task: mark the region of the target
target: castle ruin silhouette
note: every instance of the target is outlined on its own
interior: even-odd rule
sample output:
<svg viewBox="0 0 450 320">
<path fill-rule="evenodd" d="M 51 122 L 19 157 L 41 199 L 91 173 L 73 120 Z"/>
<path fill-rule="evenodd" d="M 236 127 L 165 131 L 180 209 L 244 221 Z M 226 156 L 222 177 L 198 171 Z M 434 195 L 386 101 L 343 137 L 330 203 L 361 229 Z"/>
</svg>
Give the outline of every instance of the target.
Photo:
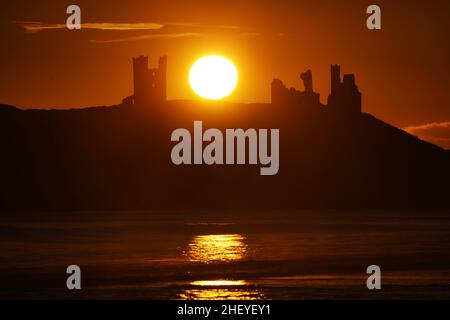
<svg viewBox="0 0 450 320">
<path fill-rule="evenodd" d="M 355 74 L 345 74 L 341 82 L 340 65 L 331 65 L 331 92 L 328 98 L 327 107 L 341 114 L 354 115 L 361 113 L 362 95 L 355 83 Z M 300 91 L 293 88 L 288 89 L 280 79 L 274 79 L 271 84 L 271 103 L 278 105 L 287 104 L 291 105 L 294 104 L 305 108 L 312 107 L 325 107 L 320 102 L 320 94 L 313 91 L 313 80 L 311 70 L 308 70 L 300 75 L 304 85 L 304 91 Z"/>
<path fill-rule="evenodd" d="M 142 106 L 152 104 L 159 104 L 167 101 L 167 57 L 162 55 L 159 59 L 157 68 L 148 68 L 148 56 L 140 56 L 133 59 L 133 76 L 134 94 L 122 100 L 123 104 L 130 105 L 130 104 Z M 331 92 L 328 97 L 326 106 L 331 110 L 334 110 L 340 114 L 349 115 L 356 115 L 361 113 L 362 95 L 355 83 L 355 74 L 344 74 L 342 82 L 341 75 L 340 65 L 331 65 Z M 280 79 L 274 79 L 271 84 L 271 103 L 275 105 L 283 104 L 294 105 L 307 108 L 316 107 L 326 107 L 320 103 L 320 94 L 313 91 L 313 78 L 311 69 L 299 74 L 304 86 L 304 92 L 293 88 L 288 89 Z"/>
<path fill-rule="evenodd" d="M 312 71 L 307 71 L 299 75 L 305 87 L 300 89 L 287 89 L 280 80 L 272 80 L 272 103 L 226 103 L 224 108 L 203 108 L 200 101 L 178 100 L 157 103 L 166 99 L 166 59 L 162 58 L 156 69 L 149 69 L 147 56 L 133 59 L 134 94 L 127 98 L 128 104 L 65 110 L 23 110 L 0 103 L 0 126 L 6 134 L 0 135 L 2 185 L 0 195 L 0 211 L 11 212 L 79 211 L 146 210 L 160 212 L 195 210 L 238 211 L 269 210 L 350 209 L 450 209 L 449 195 L 450 168 L 448 151 L 417 138 L 366 113 L 361 113 L 361 94 L 356 86 L 354 75 L 341 75 L 339 66 L 331 66 L 331 88 L 328 101 L 319 101 L 320 95 L 314 91 Z M 211 128 L 276 128 L 280 130 L 281 162 L 279 173 L 268 180 L 255 172 L 252 166 L 174 166 L 169 159 L 173 143 L 169 137 L 175 128 L 183 128 L 199 118 Z"/>
<path fill-rule="evenodd" d="M 162 55 L 159 59 L 157 68 L 149 68 L 148 56 L 140 56 L 136 58 L 133 58 L 133 78 L 134 94 L 124 99 L 122 103 L 126 104 L 145 105 L 157 103 L 164 103 L 167 99 L 166 95 L 167 77 L 167 57 Z"/>
</svg>

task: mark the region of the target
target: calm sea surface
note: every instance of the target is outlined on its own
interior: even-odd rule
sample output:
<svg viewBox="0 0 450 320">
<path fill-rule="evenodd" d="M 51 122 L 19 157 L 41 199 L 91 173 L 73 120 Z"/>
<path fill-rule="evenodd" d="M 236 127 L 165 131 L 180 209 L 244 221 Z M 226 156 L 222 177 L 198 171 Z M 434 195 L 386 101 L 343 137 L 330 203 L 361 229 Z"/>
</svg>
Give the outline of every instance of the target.
<svg viewBox="0 0 450 320">
<path fill-rule="evenodd" d="M 188 212 L 182 213 L 141 212 L 29 213 L 2 213 L 0 221 L 0 298 L 58 299 L 62 298 L 133 299 L 390 299 L 406 298 L 417 299 L 450 299 L 450 214 L 431 212 L 344 212 L 279 212 L 226 213 Z M 82 267 L 82 291 L 70 291 L 66 289 L 66 267 L 73 264 Z M 380 265 L 382 272 L 382 290 L 369 291 L 366 286 L 366 268 L 370 265 Z"/>
</svg>

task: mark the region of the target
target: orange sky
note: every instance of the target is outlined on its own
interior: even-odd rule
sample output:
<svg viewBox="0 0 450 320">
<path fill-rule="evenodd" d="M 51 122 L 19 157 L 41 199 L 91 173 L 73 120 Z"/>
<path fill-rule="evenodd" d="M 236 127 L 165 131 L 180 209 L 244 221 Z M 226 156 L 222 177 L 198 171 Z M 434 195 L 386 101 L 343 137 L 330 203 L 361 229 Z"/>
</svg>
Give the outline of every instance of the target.
<svg viewBox="0 0 450 320">
<path fill-rule="evenodd" d="M 237 65 L 240 77 L 236 91 L 227 100 L 242 102 L 270 101 L 270 82 L 275 76 L 281 79 L 289 86 L 301 87 L 300 72 L 309 68 L 313 70 L 314 90 L 320 92 L 323 104 L 329 92 L 329 64 L 335 63 L 341 64 L 343 73 L 355 73 L 358 86 L 363 94 L 363 110 L 397 126 L 403 127 L 450 121 L 448 99 L 450 45 L 448 41 L 450 2 L 445 0 L 427 1 L 376 1 L 382 8 L 382 31 L 368 31 L 365 26 L 367 1 L 335 1 L 331 0 L 301 1 L 149 1 L 142 0 L 114 1 L 75 1 L 82 9 L 82 22 L 92 26 L 76 32 L 57 27 L 27 34 L 23 22 L 36 22 L 53 25 L 65 23 L 68 1 L 28 1 L 20 0 L 1 3 L 0 12 L 2 49 L 0 53 L 0 102 L 25 107 L 61 108 L 116 104 L 132 93 L 131 57 L 144 54 L 150 56 L 151 63 L 155 64 L 159 55 L 168 54 L 168 99 L 196 99 L 188 83 L 189 66 L 198 58 L 207 54 L 219 54 L 229 57 Z M 111 23 L 107 28 L 114 29 L 114 23 L 128 24 L 130 29 L 135 29 L 138 23 L 145 23 L 146 30 L 101 30 L 103 23 Z"/>
</svg>

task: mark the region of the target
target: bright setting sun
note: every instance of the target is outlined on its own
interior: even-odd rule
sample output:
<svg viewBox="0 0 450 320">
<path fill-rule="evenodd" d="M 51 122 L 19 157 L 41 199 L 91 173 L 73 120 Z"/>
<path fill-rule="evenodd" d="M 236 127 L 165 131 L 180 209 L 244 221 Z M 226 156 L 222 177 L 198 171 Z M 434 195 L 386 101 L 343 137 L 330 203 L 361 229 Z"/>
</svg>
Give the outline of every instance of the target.
<svg viewBox="0 0 450 320">
<path fill-rule="evenodd" d="M 238 79 L 238 72 L 232 61 L 220 56 L 206 56 L 196 61 L 192 66 L 190 70 L 189 79 L 190 84 L 195 93 L 201 97 L 206 99 L 215 100 L 221 99 L 232 93 L 236 86 Z"/>
</svg>

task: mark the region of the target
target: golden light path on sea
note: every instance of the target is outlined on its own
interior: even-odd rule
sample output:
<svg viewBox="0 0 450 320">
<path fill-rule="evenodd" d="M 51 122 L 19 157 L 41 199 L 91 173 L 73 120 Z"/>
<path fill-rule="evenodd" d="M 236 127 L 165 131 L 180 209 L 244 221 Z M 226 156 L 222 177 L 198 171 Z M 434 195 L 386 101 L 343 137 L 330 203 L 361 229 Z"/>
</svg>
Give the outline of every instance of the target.
<svg viewBox="0 0 450 320">
<path fill-rule="evenodd" d="M 244 243 L 245 237 L 239 234 L 214 234 L 210 235 L 196 235 L 189 244 L 189 248 L 187 254 L 188 259 L 192 262 L 214 263 L 217 262 L 230 262 L 243 259 L 247 250 L 247 245 Z"/>
<path fill-rule="evenodd" d="M 193 287 L 185 290 L 179 296 L 180 299 L 197 300 L 253 300 L 264 299 L 264 296 L 258 289 L 248 288 L 248 283 L 244 280 L 206 280 L 204 281 L 194 281 L 189 284 Z"/>
<path fill-rule="evenodd" d="M 207 235 L 197 235 L 191 240 L 185 253 L 187 259 L 191 262 L 209 264 L 231 263 L 244 259 L 248 248 L 245 236 L 240 234 L 211 234 Z M 179 296 L 180 299 L 197 300 L 216 300 L 220 299 L 233 300 L 249 300 L 264 299 L 264 295 L 258 290 L 250 286 L 248 282 L 244 280 L 224 279 L 218 279 L 212 280 L 197 280 L 189 283 L 189 288 L 184 290 Z"/>
</svg>

